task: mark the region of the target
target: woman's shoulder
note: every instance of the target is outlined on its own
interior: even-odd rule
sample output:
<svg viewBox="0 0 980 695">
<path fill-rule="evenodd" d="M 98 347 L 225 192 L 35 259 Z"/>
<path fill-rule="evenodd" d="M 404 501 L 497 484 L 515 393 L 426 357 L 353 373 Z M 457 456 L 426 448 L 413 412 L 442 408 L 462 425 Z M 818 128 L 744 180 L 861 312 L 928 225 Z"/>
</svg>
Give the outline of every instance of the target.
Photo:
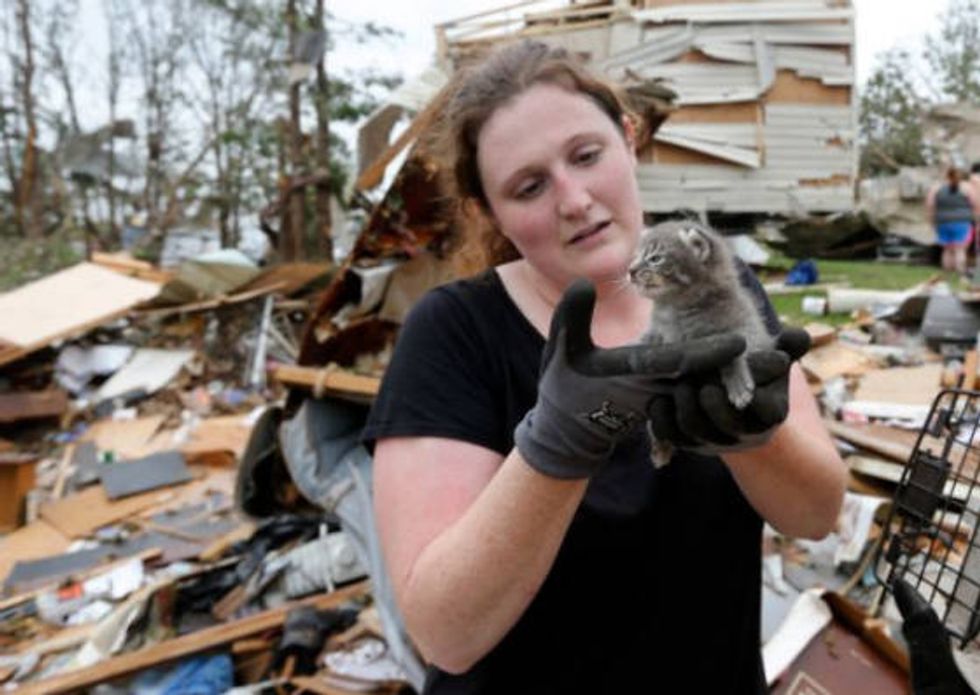
<svg viewBox="0 0 980 695">
<path fill-rule="evenodd" d="M 479 314 L 489 305 L 500 300 L 503 290 L 501 283 L 495 272 L 491 269 L 470 277 L 453 280 L 436 286 L 428 290 L 415 304 L 409 314 L 417 318 L 421 316 L 432 317 L 471 314 L 475 312 Z"/>
</svg>

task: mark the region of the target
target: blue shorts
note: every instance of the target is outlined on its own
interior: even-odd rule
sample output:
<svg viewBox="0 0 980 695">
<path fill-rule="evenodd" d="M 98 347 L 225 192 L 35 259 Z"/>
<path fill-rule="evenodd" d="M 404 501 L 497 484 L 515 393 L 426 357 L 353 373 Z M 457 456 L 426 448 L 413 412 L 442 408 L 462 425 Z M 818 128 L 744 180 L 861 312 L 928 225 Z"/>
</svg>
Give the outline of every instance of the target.
<svg viewBox="0 0 980 695">
<path fill-rule="evenodd" d="M 936 225 L 936 231 L 939 243 L 943 245 L 948 245 L 961 246 L 966 244 L 970 241 L 972 225 L 967 221 L 961 221 L 959 222 L 950 222 L 940 223 Z"/>
</svg>

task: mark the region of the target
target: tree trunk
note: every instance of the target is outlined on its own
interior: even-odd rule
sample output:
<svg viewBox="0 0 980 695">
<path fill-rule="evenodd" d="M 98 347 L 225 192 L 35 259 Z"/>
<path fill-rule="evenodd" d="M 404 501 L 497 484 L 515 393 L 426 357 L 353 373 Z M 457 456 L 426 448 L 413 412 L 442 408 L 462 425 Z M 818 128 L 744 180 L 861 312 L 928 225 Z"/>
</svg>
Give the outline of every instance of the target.
<svg viewBox="0 0 980 695">
<path fill-rule="evenodd" d="M 330 205 L 331 191 L 329 157 L 329 85 L 326 69 L 326 50 L 323 56 L 316 69 L 316 93 L 315 100 L 317 120 L 316 157 L 317 172 L 317 182 L 315 188 L 315 227 L 318 251 L 321 257 L 333 261 L 332 225 Z M 324 12 L 324 0 L 317 0 L 313 26 L 318 30 L 325 29 Z"/>
<path fill-rule="evenodd" d="M 292 261 L 298 259 L 302 253 L 304 230 L 304 188 L 297 186 L 292 186 L 292 182 L 302 176 L 302 134 L 300 118 L 300 83 L 289 85 L 289 101 L 290 113 L 288 131 L 289 163 L 288 192 L 288 224 L 284 224 L 280 231 L 280 254 L 283 261 Z M 286 17 L 289 35 L 289 52 L 292 60 L 298 36 L 298 18 L 295 0 L 288 0 Z"/>
<path fill-rule="evenodd" d="M 39 177 L 36 146 L 37 128 L 34 110 L 33 81 L 34 64 L 30 25 L 29 5 L 28 0 L 18 0 L 17 15 L 23 47 L 22 82 L 21 98 L 25 116 L 26 136 L 15 206 L 17 216 L 22 232 L 29 238 L 36 239 L 41 237 L 42 231 L 40 216 L 40 198 L 37 187 Z"/>
</svg>

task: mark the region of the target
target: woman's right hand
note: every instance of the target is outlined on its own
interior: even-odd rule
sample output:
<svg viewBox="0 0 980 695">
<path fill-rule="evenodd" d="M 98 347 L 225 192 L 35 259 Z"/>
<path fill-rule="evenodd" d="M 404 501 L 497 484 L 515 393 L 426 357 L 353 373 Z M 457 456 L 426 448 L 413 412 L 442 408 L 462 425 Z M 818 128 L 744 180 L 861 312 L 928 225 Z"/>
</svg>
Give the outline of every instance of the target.
<svg viewBox="0 0 980 695">
<path fill-rule="evenodd" d="M 591 321 L 596 297 L 594 287 L 588 281 L 578 280 L 567 289 L 555 310 L 543 355 L 537 402 L 515 429 L 515 444 L 526 462 L 541 473 L 558 478 L 586 478 L 596 472 L 607 459 L 616 444 L 646 418 L 651 399 L 665 388 L 664 382 L 717 369 L 745 351 L 745 339 L 735 334 L 721 334 L 675 346 L 636 345 L 608 350 L 597 348 L 590 338 Z"/>
</svg>

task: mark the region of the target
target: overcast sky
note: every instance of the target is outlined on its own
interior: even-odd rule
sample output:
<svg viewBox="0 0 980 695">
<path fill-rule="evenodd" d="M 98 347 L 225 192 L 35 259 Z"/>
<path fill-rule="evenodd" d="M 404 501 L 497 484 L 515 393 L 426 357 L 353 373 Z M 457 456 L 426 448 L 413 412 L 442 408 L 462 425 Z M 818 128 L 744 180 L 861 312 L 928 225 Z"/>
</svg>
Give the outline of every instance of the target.
<svg viewBox="0 0 980 695">
<path fill-rule="evenodd" d="M 353 22 L 372 21 L 402 31 L 402 38 L 375 41 L 363 46 L 351 45 L 342 41 L 329 58 L 329 71 L 369 67 L 402 74 L 407 80 L 418 74 L 429 64 L 435 50 L 434 26 L 439 23 L 515 3 L 510 0 L 341 0 L 328 0 L 327 7 L 338 18 Z M 900 4 L 894 0 L 852 0 L 857 11 L 856 34 L 857 41 L 856 60 L 858 83 L 862 83 L 871 72 L 875 55 L 897 45 L 914 48 L 921 44 L 921 38 L 938 27 L 938 18 L 949 0 L 919 0 Z M 85 65 L 104 66 L 105 41 L 93 40 L 91 35 L 103 33 L 104 27 L 101 0 L 81 0 L 81 23 L 83 38 L 78 55 L 83 83 L 79 98 L 83 105 L 83 128 L 89 129 L 101 126 L 105 122 L 104 85 L 92 84 Z M 562 0 L 549 0 L 554 5 L 563 5 Z"/>
</svg>

